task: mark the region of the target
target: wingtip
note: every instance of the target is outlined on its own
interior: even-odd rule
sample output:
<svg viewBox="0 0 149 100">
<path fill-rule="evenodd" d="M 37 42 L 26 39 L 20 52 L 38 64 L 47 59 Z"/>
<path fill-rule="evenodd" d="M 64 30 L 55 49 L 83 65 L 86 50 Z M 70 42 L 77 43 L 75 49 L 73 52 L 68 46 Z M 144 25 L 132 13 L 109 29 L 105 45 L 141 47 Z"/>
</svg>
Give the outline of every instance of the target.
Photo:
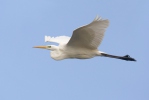
<svg viewBox="0 0 149 100">
<path fill-rule="evenodd" d="M 102 17 L 98 15 L 97 14 L 93 21 L 98 21 L 102 20 Z"/>
<path fill-rule="evenodd" d="M 101 19 L 101 16 L 100 18 L 97 14 L 93 21 L 97 21 Z"/>
</svg>

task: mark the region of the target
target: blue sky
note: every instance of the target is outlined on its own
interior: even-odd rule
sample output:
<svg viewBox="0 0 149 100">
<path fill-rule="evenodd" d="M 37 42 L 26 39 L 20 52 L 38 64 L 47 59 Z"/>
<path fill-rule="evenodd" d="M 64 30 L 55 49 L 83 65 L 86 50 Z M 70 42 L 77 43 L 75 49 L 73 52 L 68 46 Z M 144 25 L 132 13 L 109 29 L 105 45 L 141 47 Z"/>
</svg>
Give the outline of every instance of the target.
<svg viewBox="0 0 149 100">
<path fill-rule="evenodd" d="M 149 12 L 149 0 L 92 0 L 68 0 L 70 1 L 62 0 L 0 0 L 0 60 L 0 100 L 149 100 L 149 67 L 148 58 L 149 54 L 148 52 L 149 48 L 148 46 Z M 120 55 L 122 56 L 128 54 L 136 59 L 138 62 L 129 62 L 115 59 L 100 57 L 85 60 L 69 59 L 60 61 L 56 61 L 51 58 L 48 50 L 34 49 L 31 47 L 38 45 L 42 45 L 53 44 L 51 43 L 44 43 L 44 35 L 57 36 L 65 35 L 67 36 L 71 36 L 73 30 L 81 26 L 89 23 L 94 19 L 96 15 L 99 15 L 106 19 L 110 19 L 110 26 L 108 27 L 101 45 L 100 44 L 99 50 L 103 51 L 110 54 Z"/>
</svg>

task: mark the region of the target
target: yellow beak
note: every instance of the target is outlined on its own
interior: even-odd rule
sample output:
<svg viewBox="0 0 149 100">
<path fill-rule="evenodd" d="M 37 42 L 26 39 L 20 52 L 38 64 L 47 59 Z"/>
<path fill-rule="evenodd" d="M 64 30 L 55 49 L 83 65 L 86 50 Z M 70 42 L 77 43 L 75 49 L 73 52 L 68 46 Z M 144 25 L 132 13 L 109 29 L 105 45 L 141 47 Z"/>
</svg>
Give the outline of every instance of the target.
<svg viewBox="0 0 149 100">
<path fill-rule="evenodd" d="M 32 48 L 36 48 L 47 49 L 47 46 L 35 46 Z"/>
</svg>

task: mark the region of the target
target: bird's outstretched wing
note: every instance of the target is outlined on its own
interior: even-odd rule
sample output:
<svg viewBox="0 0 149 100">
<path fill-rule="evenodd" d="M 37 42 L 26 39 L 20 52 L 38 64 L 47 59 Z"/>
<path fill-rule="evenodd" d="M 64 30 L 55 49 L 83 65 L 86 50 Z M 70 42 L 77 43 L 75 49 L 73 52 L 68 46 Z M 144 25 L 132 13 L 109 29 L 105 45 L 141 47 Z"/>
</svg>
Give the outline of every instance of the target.
<svg viewBox="0 0 149 100">
<path fill-rule="evenodd" d="M 45 36 L 45 42 L 53 42 L 61 44 L 67 44 L 70 39 L 70 37 L 66 36 L 61 36 L 55 37 Z"/>
<path fill-rule="evenodd" d="M 105 30 L 108 26 L 109 25 L 109 21 L 108 20 L 104 20 L 97 16 L 90 24 L 83 26 L 73 31 L 73 34 L 70 40 L 67 45 L 70 46 L 82 48 L 95 49 L 97 49 L 103 38 Z"/>
</svg>

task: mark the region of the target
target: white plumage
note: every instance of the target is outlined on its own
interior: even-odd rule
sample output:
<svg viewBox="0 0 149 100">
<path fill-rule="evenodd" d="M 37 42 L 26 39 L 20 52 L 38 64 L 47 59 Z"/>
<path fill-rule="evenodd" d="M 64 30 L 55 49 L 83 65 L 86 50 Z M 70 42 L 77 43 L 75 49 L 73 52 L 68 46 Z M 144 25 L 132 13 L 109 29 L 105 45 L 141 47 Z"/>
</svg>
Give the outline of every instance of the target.
<svg viewBox="0 0 149 100">
<path fill-rule="evenodd" d="M 108 20 L 104 20 L 97 16 L 90 24 L 83 26 L 73 31 L 73 34 L 70 40 L 67 45 L 70 46 L 74 46 L 80 48 L 78 47 L 83 47 L 89 49 L 97 49 L 97 48 L 101 42 L 104 35 L 105 30 L 108 26 L 109 25 L 109 21 Z"/>
<path fill-rule="evenodd" d="M 59 44 L 59 46 L 52 45 L 42 46 L 35 46 L 35 48 L 41 48 L 51 50 L 51 57 L 56 60 L 60 60 L 70 58 L 86 59 L 91 58 L 95 56 L 102 56 L 114 58 L 125 60 L 134 61 L 136 60 L 132 58 L 127 55 L 122 57 L 120 56 L 116 56 L 107 54 L 102 52 L 97 49 L 100 44 L 102 40 L 106 29 L 109 25 L 109 21 L 106 19 L 102 19 L 102 18 L 97 16 L 90 24 L 80 27 L 74 30 L 71 38 L 67 36 L 61 36 L 55 37 L 45 36 L 45 42 L 54 42 Z"/>
<path fill-rule="evenodd" d="M 45 36 L 45 42 L 53 42 L 61 44 L 65 44 L 69 42 L 68 41 L 70 40 L 70 37 L 68 36 L 61 36 L 55 37 Z"/>
</svg>

